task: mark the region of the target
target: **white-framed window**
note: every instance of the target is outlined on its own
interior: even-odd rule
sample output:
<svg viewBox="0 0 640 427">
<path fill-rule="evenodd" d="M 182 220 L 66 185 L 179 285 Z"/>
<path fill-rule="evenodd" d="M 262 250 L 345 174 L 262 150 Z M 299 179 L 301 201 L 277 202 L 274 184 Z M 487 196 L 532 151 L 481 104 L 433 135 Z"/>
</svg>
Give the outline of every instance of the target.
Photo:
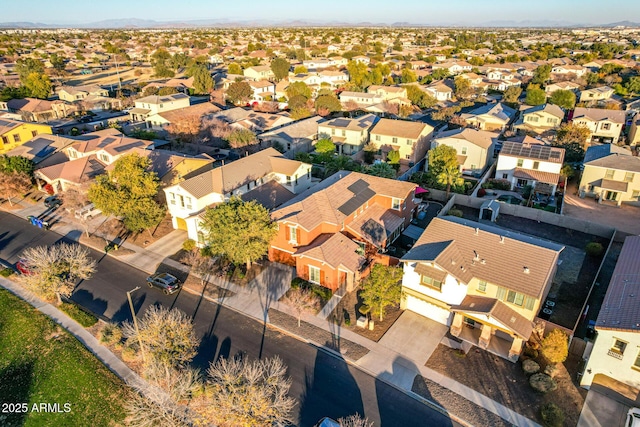
<svg viewBox="0 0 640 427">
<path fill-rule="evenodd" d="M 311 283 L 320 284 L 320 268 L 314 266 L 308 265 L 309 271 L 309 280 Z"/>
<path fill-rule="evenodd" d="M 298 244 L 297 227 L 295 226 L 289 226 L 289 239 L 290 243 Z"/>
<path fill-rule="evenodd" d="M 396 137 L 392 137 L 392 143 L 397 144 L 398 142 L 398 138 Z"/>
<path fill-rule="evenodd" d="M 401 208 L 401 204 L 402 200 L 398 198 L 392 198 L 392 209 L 397 210 L 399 211 Z"/>
<path fill-rule="evenodd" d="M 176 194 L 174 193 L 169 193 L 171 197 L 170 203 L 173 205 L 176 205 Z"/>
<path fill-rule="evenodd" d="M 508 179 L 508 174 L 504 173 L 502 175 L 502 179 Z"/>
<path fill-rule="evenodd" d="M 407 139 L 406 141 L 406 145 L 410 146 L 413 145 L 413 141 L 411 139 Z"/>
<path fill-rule="evenodd" d="M 466 155 L 467 153 L 467 147 L 462 147 L 461 152 L 462 155 Z"/>
<path fill-rule="evenodd" d="M 436 290 L 441 291 L 442 283 L 443 282 L 439 281 L 427 276 L 421 276 L 421 283 L 426 286 L 429 287 L 436 289 Z"/>
<path fill-rule="evenodd" d="M 624 341 L 617 339 L 614 338 L 614 341 L 610 350 L 621 355 L 623 355 L 626 349 L 627 343 Z"/>
<path fill-rule="evenodd" d="M 185 196 L 186 206 L 187 209 L 191 209 L 192 207 L 192 201 L 191 197 Z"/>
<path fill-rule="evenodd" d="M 626 172 L 624 180 L 626 182 L 633 182 L 635 174 L 632 172 Z"/>
<path fill-rule="evenodd" d="M 540 162 L 538 161 L 534 161 L 533 165 L 533 169 L 535 170 L 539 169 L 539 166 Z"/>
<path fill-rule="evenodd" d="M 517 167 L 522 167 L 523 165 L 524 160 L 522 159 L 517 159 Z"/>
<path fill-rule="evenodd" d="M 611 128 L 611 124 L 609 123 L 603 123 L 601 127 L 601 129 L 606 130 L 610 130 Z"/>
<path fill-rule="evenodd" d="M 483 293 L 486 292 L 487 284 L 487 282 L 482 280 L 481 279 L 478 283 L 477 289 L 478 291 Z"/>
<path fill-rule="evenodd" d="M 632 198 L 640 201 L 640 190 L 635 190 L 633 191 L 632 192 Z"/>
<path fill-rule="evenodd" d="M 380 141 L 381 139 L 380 140 L 380 135 L 375 135 L 375 139 L 376 141 Z"/>
<path fill-rule="evenodd" d="M 613 179 L 615 174 L 615 170 L 611 169 L 608 169 L 606 170 L 605 179 Z"/>
<path fill-rule="evenodd" d="M 640 370 L 640 350 L 639 350 L 633 365 L 632 368 L 637 369 L 635 370 Z"/>
</svg>

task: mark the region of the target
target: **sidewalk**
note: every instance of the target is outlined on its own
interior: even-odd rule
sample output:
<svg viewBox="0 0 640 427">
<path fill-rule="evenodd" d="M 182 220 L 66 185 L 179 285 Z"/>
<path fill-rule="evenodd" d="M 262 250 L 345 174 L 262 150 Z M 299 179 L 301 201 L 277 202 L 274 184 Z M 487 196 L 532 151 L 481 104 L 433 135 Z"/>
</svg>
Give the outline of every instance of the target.
<svg viewBox="0 0 640 427">
<path fill-rule="evenodd" d="M 303 315 L 302 320 L 369 349 L 370 353 L 353 363 L 374 377 L 386 382 L 416 398 L 426 400 L 412 392 L 412 387 L 415 376 L 420 375 L 446 388 L 511 423 L 518 426 L 538 427 L 538 424 L 476 391 L 424 366 L 423 362 L 410 360 L 404 355 L 349 330 L 344 329 L 325 318 L 331 313 L 327 308 L 318 315 Z M 214 277 L 211 282 L 219 287 L 231 290 L 236 295 L 212 302 L 218 303 L 262 322 L 268 322 L 268 310 L 272 308 L 296 317 L 298 316 L 291 308 L 277 301 L 290 287 L 293 269 L 279 264 L 272 264 L 246 286 L 239 286 L 223 278 Z M 155 272 L 159 264 L 164 263 L 185 272 L 189 271 L 188 267 L 165 256 L 180 248 L 176 234 L 170 233 L 145 249 L 125 241 L 120 246 L 131 250 L 135 253 L 116 258 L 141 270 L 150 273 Z M 108 355 L 114 356 L 87 332 L 74 322 L 67 318 L 67 322 L 74 323 L 65 328 L 76 331 L 78 327 L 81 342 L 101 347 L 95 350 L 97 356 L 110 367 L 124 365 L 120 360 L 114 361 Z M 77 241 L 81 233 L 75 225 L 60 221 L 53 225 L 52 230 Z M 125 365 L 122 374 L 123 380 L 138 381 L 131 374 L 135 375 Z M 48 304 L 46 310 L 55 310 L 55 320 L 66 316 Z M 20 210 L 13 210 L 13 214 L 24 217 Z M 320 348 L 324 348 L 323 343 L 312 343 Z M 296 336 L 304 341 L 312 342 L 304 337 Z M 296 332 L 287 331 L 292 336 Z M 83 331 L 89 337 L 82 336 Z M 108 256 L 116 256 L 113 252 Z M 104 350 L 110 354 L 103 354 Z"/>
</svg>

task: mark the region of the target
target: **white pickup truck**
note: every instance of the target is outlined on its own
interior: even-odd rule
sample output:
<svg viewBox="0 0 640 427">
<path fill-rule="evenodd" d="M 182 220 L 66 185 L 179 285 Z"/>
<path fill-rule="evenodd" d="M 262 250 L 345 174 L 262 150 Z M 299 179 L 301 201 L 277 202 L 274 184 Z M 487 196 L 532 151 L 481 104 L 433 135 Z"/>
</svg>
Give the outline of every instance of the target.
<svg viewBox="0 0 640 427">
<path fill-rule="evenodd" d="M 95 208 L 94 204 L 92 203 L 85 206 L 80 209 L 76 210 L 74 216 L 79 219 L 89 220 L 101 214 L 103 212 L 99 209 Z"/>
</svg>

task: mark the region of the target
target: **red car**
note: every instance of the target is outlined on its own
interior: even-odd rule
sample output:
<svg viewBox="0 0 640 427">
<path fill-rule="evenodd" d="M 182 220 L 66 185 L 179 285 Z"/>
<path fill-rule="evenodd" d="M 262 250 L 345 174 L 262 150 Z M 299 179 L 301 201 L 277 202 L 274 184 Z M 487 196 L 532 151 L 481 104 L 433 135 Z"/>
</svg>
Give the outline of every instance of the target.
<svg viewBox="0 0 640 427">
<path fill-rule="evenodd" d="M 16 263 L 16 269 L 22 274 L 27 275 L 31 275 L 34 273 L 33 272 L 27 264 L 26 260 L 22 259 Z"/>
</svg>

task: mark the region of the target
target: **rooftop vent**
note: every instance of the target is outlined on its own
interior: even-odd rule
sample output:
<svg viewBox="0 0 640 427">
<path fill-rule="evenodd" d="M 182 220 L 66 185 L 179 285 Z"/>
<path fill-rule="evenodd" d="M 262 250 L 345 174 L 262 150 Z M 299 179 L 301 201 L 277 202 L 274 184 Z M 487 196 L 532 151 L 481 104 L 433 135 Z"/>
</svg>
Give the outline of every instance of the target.
<svg viewBox="0 0 640 427">
<path fill-rule="evenodd" d="M 479 261 L 480 259 L 478 254 L 474 249 L 473 253 L 474 251 L 474 261 Z"/>
<path fill-rule="evenodd" d="M 505 241 L 504 236 L 500 236 L 500 243 L 504 244 Z"/>
<path fill-rule="evenodd" d="M 524 266 L 526 267 L 523 267 L 523 271 L 525 274 L 529 274 L 530 271 L 528 267 Z"/>
<path fill-rule="evenodd" d="M 475 235 L 478 235 L 479 233 L 479 229 L 477 226 L 475 229 Z"/>
</svg>

